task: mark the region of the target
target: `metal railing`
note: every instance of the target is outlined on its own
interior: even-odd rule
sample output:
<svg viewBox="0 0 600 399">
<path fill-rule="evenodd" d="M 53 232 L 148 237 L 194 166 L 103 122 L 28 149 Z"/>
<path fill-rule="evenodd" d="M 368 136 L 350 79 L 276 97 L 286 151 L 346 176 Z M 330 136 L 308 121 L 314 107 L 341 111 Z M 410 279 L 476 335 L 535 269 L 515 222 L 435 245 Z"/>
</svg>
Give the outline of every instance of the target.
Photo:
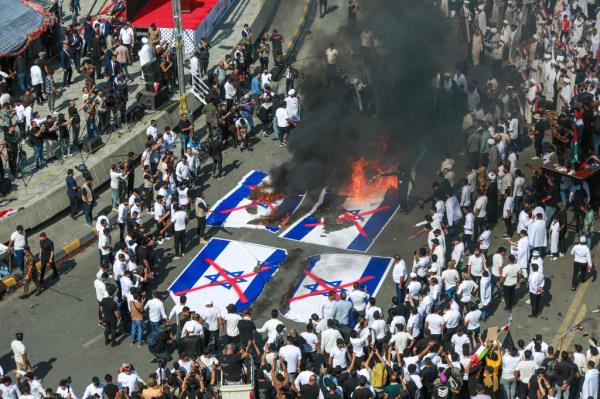
<svg viewBox="0 0 600 399">
<path fill-rule="evenodd" d="M 210 92 L 209 86 L 203 81 L 202 77 L 198 74 L 192 73 L 192 84 L 191 91 L 194 96 L 201 102 L 205 105 L 207 104 L 206 98 Z"/>
</svg>

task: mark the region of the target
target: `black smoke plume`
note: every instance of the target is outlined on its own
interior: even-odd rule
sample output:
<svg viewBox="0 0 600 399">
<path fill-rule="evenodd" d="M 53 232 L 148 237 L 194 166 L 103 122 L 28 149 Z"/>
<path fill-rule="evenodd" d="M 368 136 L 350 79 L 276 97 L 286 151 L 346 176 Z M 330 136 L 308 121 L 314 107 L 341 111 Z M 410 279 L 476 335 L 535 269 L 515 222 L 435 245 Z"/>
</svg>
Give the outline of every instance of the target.
<svg viewBox="0 0 600 399">
<path fill-rule="evenodd" d="M 438 72 L 436 60 L 444 43 L 447 29 L 436 8 L 426 0 L 368 0 L 361 2 L 361 16 L 355 29 L 349 33 L 346 25 L 333 37 L 324 37 L 313 62 L 301 70 L 307 77 L 300 84 L 299 91 L 303 97 L 302 123 L 291 133 L 289 144 L 293 159 L 271 170 L 274 186 L 282 191 L 297 192 L 307 190 L 312 193 L 325 187 L 345 187 L 351 175 L 350 163 L 361 155 L 370 158 L 382 156 L 382 144 L 384 142 L 386 162 L 391 170 L 399 166 L 407 168 L 425 143 L 435 140 L 438 124 L 432 111 L 434 100 L 433 79 Z M 334 84 L 326 84 L 324 53 L 330 42 L 334 42 L 340 54 L 338 63 L 349 77 Z M 349 84 L 356 76 L 369 83 L 362 96 L 364 112 L 358 112 L 355 89 Z M 361 50 L 359 35 L 365 29 L 371 30 L 375 38 L 375 50 L 367 53 Z"/>
</svg>

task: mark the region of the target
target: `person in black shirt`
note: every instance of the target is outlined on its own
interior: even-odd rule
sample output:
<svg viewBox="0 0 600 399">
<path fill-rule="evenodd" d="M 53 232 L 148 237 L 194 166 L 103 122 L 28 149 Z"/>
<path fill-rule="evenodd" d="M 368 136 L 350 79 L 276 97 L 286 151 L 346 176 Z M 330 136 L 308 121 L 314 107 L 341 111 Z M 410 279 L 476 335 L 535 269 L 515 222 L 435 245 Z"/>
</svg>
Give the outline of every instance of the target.
<svg viewBox="0 0 600 399">
<path fill-rule="evenodd" d="M 40 257 L 41 264 L 40 277 L 39 288 L 37 294 L 41 293 L 43 289 L 43 285 L 46 268 L 49 265 L 52 269 L 53 273 L 51 277 L 52 279 L 56 279 L 58 275 L 57 269 L 54 260 L 54 245 L 53 241 L 48 238 L 45 232 L 41 232 L 39 235 L 40 241 L 40 250 L 41 248 Z"/>
<path fill-rule="evenodd" d="M 534 113 L 533 117 L 536 121 L 534 125 L 534 130 L 532 133 L 536 155 L 533 159 L 537 159 L 541 158 L 543 154 L 542 149 L 542 144 L 544 137 L 545 131 L 549 129 L 550 125 L 548 121 L 542 117 L 542 115 L 538 113 Z"/>
<path fill-rule="evenodd" d="M 117 324 L 120 317 L 119 310 L 114 298 L 115 290 L 113 286 L 107 287 L 107 291 L 108 296 L 102 299 L 100 303 L 100 308 L 102 316 L 102 321 L 104 326 L 105 346 L 112 342 L 112 346 L 116 346 L 116 336 Z"/>
<path fill-rule="evenodd" d="M 103 390 L 104 393 L 108 399 L 115 399 L 117 394 L 119 390 L 118 386 L 113 383 L 113 379 L 111 375 L 110 374 L 106 374 L 104 378 L 106 383 Z"/>
<path fill-rule="evenodd" d="M 560 190 L 559 185 L 552 177 L 547 179 L 548 186 L 546 192 L 546 196 L 542 198 L 542 202 L 545 206 L 545 211 L 547 219 L 547 227 L 549 227 L 552 221 L 553 216 L 560 201 Z"/>
<path fill-rule="evenodd" d="M 247 352 L 243 349 L 239 352 L 234 352 L 234 344 L 228 344 L 220 360 L 220 366 L 222 370 L 223 374 L 224 384 L 241 382 L 242 378 L 242 372 L 243 360 L 248 356 Z"/>
<path fill-rule="evenodd" d="M 344 382 L 342 388 L 343 386 L 344 395 L 344 399 L 351 399 L 352 392 L 358 387 L 359 383 L 359 378 L 358 378 L 356 370 L 352 370 Z"/>
<path fill-rule="evenodd" d="M 423 384 L 422 391 L 424 398 L 431 397 L 434 391 L 434 383 L 438 376 L 438 371 L 436 366 L 432 364 L 431 358 L 424 358 L 424 366 L 420 373 L 421 379 Z"/>
<path fill-rule="evenodd" d="M 185 154 L 188 142 L 189 142 L 191 134 L 193 133 L 193 125 L 188 118 L 187 114 L 183 113 L 181 115 L 178 127 L 180 132 L 181 158 Z"/>
<path fill-rule="evenodd" d="M 71 141 L 71 145 L 75 148 L 80 148 L 79 138 L 80 126 L 81 120 L 76 105 L 75 100 L 69 100 L 69 105 L 67 111 L 68 119 L 70 127 L 72 137 Z"/>
<path fill-rule="evenodd" d="M 247 345 L 249 340 L 253 338 L 256 331 L 256 326 L 250 316 L 250 310 L 246 310 L 241 313 L 242 319 L 238 321 L 237 325 L 239 332 L 239 337 L 240 345 L 245 346 Z"/>
<path fill-rule="evenodd" d="M 302 385 L 299 390 L 300 396 L 304 399 L 318 399 L 319 395 L 319 387 L 317 383 L 317 378 L 314 374 L 309 377 L 308 383 Z"/>
<path fill-rule="evenodd" d="M 359 378 L 359 386 L 353 391 L 351 395 L 352 399 L 374 399 L 374 397 L 373 393 L 370 388 L 366 387 L 366 386 L 368 382 L 366 377 L 362 375 Z"/>
</svg>

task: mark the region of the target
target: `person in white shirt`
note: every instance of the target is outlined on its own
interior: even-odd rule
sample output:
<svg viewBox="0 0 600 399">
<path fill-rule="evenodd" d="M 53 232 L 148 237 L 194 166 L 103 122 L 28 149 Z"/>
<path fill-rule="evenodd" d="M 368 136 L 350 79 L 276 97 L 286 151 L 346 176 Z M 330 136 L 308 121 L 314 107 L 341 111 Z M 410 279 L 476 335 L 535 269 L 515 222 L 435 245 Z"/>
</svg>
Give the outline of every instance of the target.
<svg viewBox="0 0 600 399">
<path fill-rule="evenodd" d="M 459 236 L 455 236 L 452 241 L 453 244 L 452 251 L 450 256 L 451 260 L 455 262 L 456 270 L 460 270 L 462 264 L 462 260 L 465 250 L 465 246 L 463 242 L 460 238 Z"/>
<path fill-rule="evenodd" d="M 445 336 L 444 340 L 447 341 L 453 336 L 460 327 L 460 323 L 461 315 L 459 311 L 452 308 L 450 304 L 446 302 L 444 314 L 442 315 L 444 321 L 445 331 L 444 336 Z"/>
<path fill-rule="evenodd" d="M 469 184 L 467 179 L 463 179 L 462 182 L 461 194 L 460 203 L 460 207 L 462 208 L 471 206 L 471 201 L 473 190 L 472 186 Z"/>
<path fill-rule="evenodd" d="M 513 233 L 512 228 L 512 223 L 514 204 L 514 198 L 511 194 L 511 189 L 507 188 L 505 192 L 502 213 L 502 217 L 504 221 L 506 230 L 504 237 L 511 237 Z"/>
<path fill-rule="evenodd" d="M 226 309 L 227 309 L 227 313 L 221 316 L 221 321 L 222 327 L 224 327 L 226 334 L 226 343 L 239 343 L 239 334 L 238 323 L 242 318 L 237 312 L 237 307 L 233 304 L 229 304 Z"/>
<path fill-rule="evenodd" d="M 432 338 L 439 342 L 442 342 L 442 335 L 444 331 L 445 325 L 444 319 L 441 314 L 441 307 L 437 306 L 439 307 L 434 308 L 433 312 L 426 317 L 424 324 L 424 328 L 429 329 Z"/>
<path fill-rule="evenodd" d="M 475 228 L 474 235 L 478 236 L 483 225 L 487 217 L 487 213 L 486 209 L 487 209 L 488 198 L 484 193 L 480 193 L 477 199 L 474 204 L 473 211 L 475 218 Z"/>
<path fill-rule="evenodd" d="M 482 319 L 487 321 L 488 315 L 488 311 L 487 307 L 490 303 L 492 298 L 492 282 L 491 275 L 488 269 L 486 269 L 482 272 L 482 276 L 479 283 L 479 290 L 480 302 L 482 306 L 481 310 L 482 314 Z"/>
<path fill-rule="evenodd" d="M 348 357 L 347 348 L 345 344 L 343 339 L 340 338 L 336 340 L 336 346 L 331 350 L 330 355 L 328 361 L 330 366 L 336 368 L 338 365 L 344 372 L 347 368 L 348 364 Z"/>
<path fill-rule="evenodd" d="M 338 339 L 343 339 L 341 334 L 338 330 L 333 328 L 334 322 L 331 318 L 327 322 L 327 329 L 321 333 L 321 338 L 322 350 L 326 356 L 326 360 L 328 358 L 334 348 L 336 347 Z"/>
<path fill-rule="evenodd" d="M 365 316 L 370 326 L 374 321 L 374 316 L 375 312 L 379 312 L 380 316 L 384 313 L 380 307 L 376 306 L 377 300 L 376 302 L 376 298 L 373 297 L 369 299 L 365 314 Z"/>
<path fill-rule="evenodd" d="M 186 212 L 182 210 L 178 204 L 173 204 L 173 212 L 171 217 L 171 221 L 173 225 L 174 233 L 174 243 L 175 255 L 173 259 L 180 259 L 184 255 L 186 227 L 188 220 Z"/>
<path fill-rule="evenodd" d="M 290 129 L 295 123 L 290 117 L 285 107 L 285 102 L 277 108 L 275 115 L 277 126 L 279 130 L 279 135 L 280 147 L 287 147 L 287 136 L 289 135 Z"/>
<path fill-rule="evenodd" d="M 471 280 L 470 276 L 466 275 L 464 280 L 459 284 L 457 291 L 457 295 L 459 299 L 459 303 L 461 308 L 461 312 L 464 312 L 464 307 L 470 303 L 474 294 L 478 291 L 478 284 Z"/>
<path fill-rule="evenodd" d="M 455 300 L 456 296 L 457 285 L 460 280 L 459 272 L 455 269 L 456 267 L 456 260 L 452 260 L 448 262 L 447 269 L 441 273 L 441 279 L 443 283 L 445 290 L 445 295 L 446 299 L 450 299 Z"/>
<path fill-rule="evenodd" d="M 223 324 L 221 313 L 219 309 L 214 307 L 212 300 L 207 300 L 204 307 L 198 312 L 200 316 L 204 321 L 204 327 L 205 331 L 204 336 L 204 343 L 205 347 L 208 347 L 211 341 L 214 340 L 213 345 L 213 349 L 216 353 L 219 349 L 219 326 Z M 239 330 L 238 333 L 239 336 Z"/>
<path fill-rule="evenodd" d="M 600 373 L 596 367 L 596 364 L 591 360 L 587 362 L 587 370 L 585 374 L 581 389 L 581 399 L 598 398 L 600 382 Z"/>
<path fill-rule="evenodd" d="M 456 223 L 463 218 L 463 217 L 458 199 L 455 196 L 448 193 L 447 198 L 445 204 L 445 208 L 449 229 L 453 230 Z"/>
<path fill-rule="evenodd" d="M 528 384 L 531 378 L 535 373 L 538 368 L 538 366 L 533 359 L 532 354 L 530 350 L 525 350 L 523 355 L 523 359 L 519 363 L 515 369 L 515 372 L 518 376 L 519 381 L 523 384 Z"/>
<path fill-rule="evenodd" d="M 188 336 L 203 336 L 203 326 L 200 322 L 200 318 L 198 314 L 194 314 L 191 319 L 186 322 L 183 326 L 181 330 L 181 338 Z"/>
<path fill-rule="evenodd" d="M 152 141 L 156 142 L 158 138 L 158 131 L 156 121 L 154 119 L 150 121 L 150 124 L 146 130 L 146 134 L 150 139 L 151 137 Z"/>
<path fill-rule="evenodd" d="M 300 336 L 305 340 L 304 347 L 304 352 L 311 361 L 315 361 L 315 356 L 320 346 L 318 338 L 314 331 L 314 326 L 309 322 L 306 327 L 306 331 L 301 333 Z"/>
<path fill-rule="evenodd" d="M 287 344 L 283 346 L 279 349 L 279 356 L 284 359 L 287 365 L 287 371 L 291 378 L 295 379 L 296 375 L 300 372 L 301 352 L 299 348 L 294 344 L 295 340 L 293 336 L 287 336 Z"/>
<path fill-rule="evenodd" d="M 19 381 L 19 377 L 21 374 L 21 372 L 27 372 L 31 370 L 31 365 L 29 360 L 28 353 L 26 347 L 23 343 L 23 339 L 24 337 L 23 333 L 19 332 L 15 334 L 15 338 L 10 345 L 14 361 L 16 366 L 17 376 L 17 381 Z"/>
<path fill-rule="evenodd" d="M 399 255 L 395 255 L 393 265 L 392 278 L 396 288 L 396 296 L 400 302 L 404 302 L 406 294 L 406 286 L 408 278 L 408 274 L 406 264 L 404 260 Z"/>
<path fill-rule="evenodd" d="M 151 299 L 145 303 L 144 310 L 148 311 L 148 316 L 151 326 L 151 330 L 150 334 L 158 332 L 159 327 L 163 321 L 167 319 L 167 316 L 165 311 L 163 302 L 160 299 L 159 291 L 155 290 L 152 293 L 152 299 Z"/>
<path fill-rule="evenodd" d="M 579 244 L 573 246 L 570 253 L 574 256 L 573 270 L 572 279 L 572 291 L 576 290 L 579 283 L 585 282 L 586 270 L 591 272 L 592 264 L 592 260 L 590 250 L 586 243 L 586 236 L 581 236 L 579 240 Z"/>
<path fill-rule="evenodd" d="M 277 335 L 276 329 L 278 325 L 284 325 L 279 319 L 278 321 L 278 316 L 279 312 L 274 308 L 271 312 L 271 319 L 267 320 L 260 329 L 256 329 L 259 334 L 267 333 L 267 343 L 273 343 Z"/>
<path fill-rule="evenodd" d="M 467 329 L 469 335 L 474 335 L 480 333 L 480 321 L 482 313 L 478 308 L 478 305 L 474 303 L 469 303 L 469 311 L 464 317 L 464 324 Z"/>
<path fill-rule="evenodd" d="M 3 375 L 3 376 L 0 382 L 0 396 L 4 399 L 17 399 L 22 396 L 17 386 L 17 385 L 12 383 L 11 377 L 7 375 Z"/>
<path fill-rule="evenodd" d="M 473 253 L 473 255 L 469 256 L 467 264 L 467 270 L 468 274 L 472 277 L 475 282 L 478 283 L 483 271 L 486 266 L 485 258 L 482 254 L 482 251 L 478 248 L 476 248 Z"/>
<path fill-rule="evenodd" d="M 407 322 L 407 331 L 415 340 L 420 334 L 422 325 L 422 321 L 418 311 L 416 307 L 412 307 L 410 311 L 410 316 Z"/>
<path fill-rule="evenodd" d="M 490 248 L 492 240 L 492 233 L 488 224 L 486 222 L 483 226 L 483 230 L 481 234 L 479 235 L 478 240 L 479 244 L 479 248 L 484 256 L 485 257 L 487 257 L 487 253 L 489 248 Z"/>
<path fill-rule="evenodd" d="M 420 299 L 419 298 L 419 294 L 421 290 L 422 286 L 422 284 L 418 281 L 419 279 L 416 273 L 415 272 L 411 272 L 409 276 L 410 277 L 410 281 L 407 287 L 407 293 L 406 302 L 410 301 L 409 300 L 409 296 L 414 300 Z"/>
<path fill-rule="evenodd" d="M 95 376 L 92 379 L 92 383 L 87 386 L 83 394 L 81 399 L 92 399 L 96 394 L 100 398 L 104 398 L 103 391 L 104 387 L 100 382 L 99 378 Z"/>
<path fill-rule="evenodd" d="M 450 341 L 454 347 L 454 351 L 458 354 L 464 356 L 469 354 L 463 352 L 463 348 L 465 344 L 469 346 L 470 342 L 469 337 L 465 333 L 465 326 L 460 326 L 455 334 L 451 337 Z"/>
<path fill-rule="evenodd" d="M 520 271 L 520 266 L 515 263 L 515 257 L 511 254 L 508 258 L 508 264 L 502 268 L 502 274 L 500 279 L 496 286 L 503 285 L 504 297 L 507 311 L 511 312 L 515 304 L 515 290 L 518 282 L 518 278 Z"/>
<path fill-rule="evenodd" d="M 358 320 L 358 317 L 364 317 L 365 314 L 366 304 L 370 297 L 367 291 L 366 287 L 360 289 L 359 283 L 354 283 L 352 291 L 350 291 L 348 296 L 353 305 L 354 312 L 356 312 L 355 319 Z"/>
<path fill-rule="evenodd" d="M 471 252 L 473 249 L 473 239 L 475 228 L 475 216 L 473 212 L 471 212 L 469 208 L 463 207 L 464 220 L 463 231 L 463 241 L 465 244 L 465 249 Z"/>
<path fill-rule="evenodd" d="M 405 331 L 405 326 L 402 324 L 396 324 L 395 328 L 396 328 L 397 332 L 391 336 L 390 341 L 388 345 L 393 346 L 398 353 L 403 353 L 405 348 L 409 347 L 413 339 L 412 335 Z"/>
<path fill-rule="evenodd" d="M 426 248 L 420 248 L 418 256 L 416 253 L 413 256 L 413 261 L 412 272 L 416 274 L 421 282 L 422 284 L 426 283 L 426 279 L 428 275 L 428 271 L 430 266 L 430 259 L 427 253 Z"/>
<path fill-rule="evenodd" d="M 291 120 L 295 122 L 300 122 L 300 100 L 294 88 L 288 91 L 288 96 L 284 100 L 286 106 L 286 110 Z"/>
<path fill-rule="evenodd" d="M 543 273 L 539 271 L 539 266 L 535 263 L 531 263 L 531 272 L 528 278 L 529 293 L 530 299 L 531 309 L 531 313 L 528 317 L 538 317 L 541 313 L 542 305 L 541 301 L 544 291 L 545 279 Z"/>
</svg>

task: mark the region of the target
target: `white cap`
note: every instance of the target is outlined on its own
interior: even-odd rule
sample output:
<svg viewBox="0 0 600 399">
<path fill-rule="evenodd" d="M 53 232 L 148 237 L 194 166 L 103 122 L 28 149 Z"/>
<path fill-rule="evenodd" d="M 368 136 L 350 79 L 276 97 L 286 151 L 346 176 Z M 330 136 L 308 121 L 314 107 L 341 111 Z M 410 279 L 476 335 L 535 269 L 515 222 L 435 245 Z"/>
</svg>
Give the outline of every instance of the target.
<svg viewBox="0 0 600 399">
<path fill-rule="evenodd" d="M 487 140 L 487 144 L 490 145 L 491 145 L 495 144 L 495 140 L 494 138 L 490 138 Z"/>
<path fill-rule="evenodd" d="M 489 173 L 488 174 L 488 178 L 491 180 L 495 180 L 496 178 L 496 177 L 495 173 L 491 172 Z"/>
<path fill-rule="evenodd" d="M 532 37 L 536 40 L 540 39 L 539 38 L 539 35 L 538 34 L 534 34 Z"/>
<path fill-rule="evenodd" d="M 148 38 L 144 37 L 141 39 L 141 40 L 143 44 L 147 44 L 149 42 Z"/>
<path fill-rule="evenodd" d="M 568 84 L 569 83 L 572 81 L 568 78 L 564 78 L 563 81 L 563 82 Z"/>
<path fill-rule="evenodd" d="M 411 272 L 410 275 L 411 278 L 417 278 L 417 274 L 415 272 Z"/>
<path fill-rule="evenodd" d="M 537 83 L 535 79 L 533 78 L 532 78 L 529 80 L 531 84 L 536 84 Z"/>
<path fill-rule="evenodd" d="M 433 266 L 429 268 L 428 272 L 431 273 L 437 273 L 437 267 Z"/>
<path fill-rule="evenodd" d="M 549 60 L 552 58 L 551 54 L 546 53 L 545 55 L 544 53 L 544 59 Z"/>
<path fill-rule="evenodd" d="M 213 301 L 210 299 L 209 299 L 205 301 L 205 306 L 211 306 L 213 305 Z"/>
<path fill-rule="evenodd" d="M 296 93 L 295 89 L 291 89 L 288 91 L 288 95 L 290 96 L 294 96 Z"/>
<path fill-rule="evenodd" d="M 585 236 L 581 236 L 579 242 L 582 243 L 586 243 L 586 238 Z"/>
<path fill-rule="evenodd" d="M 479 5 L 478 8 L 478 10 L 483 11 L 485 7 L 483 6 L 485 5 Z"/>
<path fill-rule="evenodd" d="M 498 30 L 494 27 L 492 27 L 491 30 L 492 33 L 496 33 L 497 31 Z"/>
<path fill-rule="evenodd" d="M 532 256 L 540 256 L 540 255 L 539 251 L 535 250 L 532 252 Z"/>
<path fill-rule="evenodd" d="M 503 20 L 503 24 L 506 25 L 510 24 L 509 23 L 508 20 Z"/>
</svg>

